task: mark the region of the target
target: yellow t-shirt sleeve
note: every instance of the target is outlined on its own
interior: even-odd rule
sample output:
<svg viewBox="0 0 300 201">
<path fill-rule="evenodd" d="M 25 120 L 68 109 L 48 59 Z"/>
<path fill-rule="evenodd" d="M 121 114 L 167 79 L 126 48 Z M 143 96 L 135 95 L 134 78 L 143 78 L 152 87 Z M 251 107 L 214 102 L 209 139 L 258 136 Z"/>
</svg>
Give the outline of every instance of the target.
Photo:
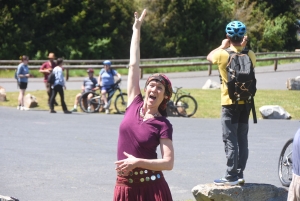
<svg viewBox="0 0 300 201">
<path fill-rule="evenodd" d="M 255 53 L 251 50 L 249 50 L 248 55 L 250 58 L 252 62 L 254 68 L 256 65 L 256 58 Z"/>
</svg>

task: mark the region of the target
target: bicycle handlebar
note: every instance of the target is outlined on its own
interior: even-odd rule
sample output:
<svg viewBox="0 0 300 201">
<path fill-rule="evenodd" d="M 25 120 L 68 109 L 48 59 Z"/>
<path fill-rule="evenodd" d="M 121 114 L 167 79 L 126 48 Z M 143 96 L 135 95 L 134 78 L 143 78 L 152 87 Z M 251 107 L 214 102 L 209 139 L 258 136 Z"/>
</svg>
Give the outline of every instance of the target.
<svg viewBox="0 0 300 201">
<path fill-rule="evenodd" d="M 122 81 L 121 78 L 117 80 L 114 84 L 110 85 L 109 89 L 113 88 L 119 85 L 121 82 Z M 96 84 L 96 87 L 99 87 L 100 91 L 102 87 L 104 87 L 99 84 Z"/>
</svg>

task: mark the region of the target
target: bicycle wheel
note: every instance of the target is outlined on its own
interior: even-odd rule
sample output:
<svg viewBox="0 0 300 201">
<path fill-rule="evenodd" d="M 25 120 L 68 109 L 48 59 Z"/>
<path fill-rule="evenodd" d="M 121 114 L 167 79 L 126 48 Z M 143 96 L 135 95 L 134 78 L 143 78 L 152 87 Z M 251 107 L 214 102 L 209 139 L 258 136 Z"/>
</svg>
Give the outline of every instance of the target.
<svg viewBox="0 0 300 201">
<path fill-rule="evenodd" d="M 127 107 L 127 93 L 123 93 L 118 95 L 117 96 L 115 100 L 115 108 L 118 114 L 124 114 Z"/>
<path fill-rule="evenodd" d="M 101 96 L 98 94 L 94 92 L 87 92 L 83 94 L 82 95 L 79 100 L 80 107 L 82 110 L 83 111 L 89 113 L 98 112 L 102 104 L 103 106 L 103 102 L 101 105 Z M 87 102 L 87 97 L 90 93 L 91 94 L 93 95 L 91 99 L 88 101 Z M 88 108 L 89 107 L 91 108 Z"/>
<path fill-rule="evenodd" d="M 292 151 L 293 139 L 289 139 L 285 144 L 280 154 L 278 165 L 278 173 L 280 181 L 281 182 L 283 186 L 289 187 L 290 184 L 292 179 Z"/>
<path fill-rule="evenodd" d="M 186 117 L 190 117 L 196 113 L 197 109 L 197 103 L 195 99 L 192 96 L 188 95 L 181 95 L 177 100 L 175 104 L 175 106 L 177 110 L 178 115 L 181 116 Z"/>
</svg>

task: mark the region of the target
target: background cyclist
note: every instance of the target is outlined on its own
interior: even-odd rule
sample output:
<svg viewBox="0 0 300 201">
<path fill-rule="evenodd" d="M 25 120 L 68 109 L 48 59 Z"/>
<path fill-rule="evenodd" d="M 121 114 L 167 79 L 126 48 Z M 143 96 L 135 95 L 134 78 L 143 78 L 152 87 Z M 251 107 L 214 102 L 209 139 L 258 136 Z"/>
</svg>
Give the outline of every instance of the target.
<svg viewBox="0 0 300 201">
<path fill-rule="evenodd" d="M 86 92 L 90 92 L 96 90 L 97 80 L 94 76 L 94 70 L 90 68 L 90 69 L 87 70 L 88 76 L 88 77 L 84 79 L 82 87 L 81 86 L 82 92 L 77 94 L 75 98 L 74 105 L 72 112 L 77 112 L 77 108 L 79 101 L 80 98 L 82 94 Z M 92 97 L 93 97 L 93 94 L 89 94 L 87 97 L 87 101 L 88 100 Z M 90 105 L 88 105 L 88 111 L 90 111 Z"/>
<path fill-rule="evenodd" d="M 104 102 L 104 109 L 106 109 L 106 113 L 109 113 L 109 105 L 107 99 L 107 91 L 115 82 L 115 78 L 114 80 L 115 75 L 118 79 L 121 79 L 121 75 L 115 70 L 111 68 L 111 61 L 107 60 L 106 60 L 102 63 L 104 64 L 104 68 L 100 70 L 99 76 L 98 78 L 98 82 L 101 86 L 101 90 L 102 98 Z"/>
</svg>

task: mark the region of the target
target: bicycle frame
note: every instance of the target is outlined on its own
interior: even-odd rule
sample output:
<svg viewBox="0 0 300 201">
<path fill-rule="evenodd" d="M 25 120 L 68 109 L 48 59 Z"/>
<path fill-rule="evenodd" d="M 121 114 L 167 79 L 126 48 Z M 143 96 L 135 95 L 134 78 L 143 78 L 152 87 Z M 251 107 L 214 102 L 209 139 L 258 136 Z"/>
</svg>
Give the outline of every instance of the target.
<svg viewBox="0 0 300 201">
<path fill-rule="evenodd" d="M 117 92 L 115 91 L 119 91 L 119 94 L 122 94 L 122 92 L 119 86 L 119 83 L 121 82 L 118 82 L 116 83 L 110 87 L 107 91 L 108 96 L 107 97 L 107 101 L 109 105 L 111 104 L 111 100 L 114 95 Z M 94 99 L 100 99 L 98 98 L 102 99 L 101 86 L 100 89 L 100 93 L 99 95 L 92 98 L 89 100 L 92 101 Z M 101 101 L 101 105 L 104 105 L 103 101 L 102 103 Z"/>
<path fill-rule="evenodd" d="M 121 95 L 122 93 L 121 89 L 120 89 L 118 84 L 116 84 L 116 85 L 108 89 L 107 92 L 108 95 L 107 100 L 108 104 L 110 105 L 111 100 L 114 95 L 116 92 L 116 91 L 120 91 L 119 92 Z"/>
<path fill-rule="evenodd" d="M 173 90 L 173 94 L 175 94 L 172 99 L 173 103 L 174 102 L 178 99 L 178 97 L 184 94 L 186 95 L 190 95 L 191 94 L 182 90 L 182 87 L 174 87 Z"/>
</svg>

